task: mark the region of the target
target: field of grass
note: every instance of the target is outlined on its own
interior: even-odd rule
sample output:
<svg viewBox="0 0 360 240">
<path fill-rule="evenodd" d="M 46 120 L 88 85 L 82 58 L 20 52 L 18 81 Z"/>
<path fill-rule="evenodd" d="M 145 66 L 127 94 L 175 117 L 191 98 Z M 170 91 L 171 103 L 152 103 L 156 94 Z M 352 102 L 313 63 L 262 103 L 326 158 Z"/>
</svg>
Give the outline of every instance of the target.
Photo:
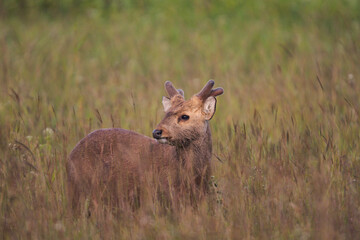
<svg viewBox="0 0 360 240">
<path fill-rule="evenodd" d="M 360 4 L 356 1 L 291 1 L 273 0 L 262 3 L 257 1 L 240 3 L 228 0 L 221 4 L 217 1 L 174 1 L 170 4 L 159 1 L 136 1 L 139 5 L 110 11 L 106 16 L 97 5 L 79 12 L 48 14 L 34 8 L 29 13 L 13 12 L 0 18 L 0 233 L 1 239 L 264 239 L 360 239 Z M 162 117 L 161 97 L 165 94 L 163 83 L 169 79 L 189 97 L 198 91 L 210 79 L 215 79 L 215 86 L 224 88 L 225 93 L 218 98 L 217 111 L 211 122 L 214 149 L 213 174 L 218 184 L 222 204 L 216 204 L 215 211 L 209 211 L 206 200 L 198 209 L 189 208 L 162 215 L 155 209 L 144 207 L 126 216 L 100 219 L 81 217 L 74 220 L 68 213 L 65 164 L 68 155 L 77 142 L 88 133 L 98 128 L 117 127 L 133 130 L 148 136 Z"/>
</svg>

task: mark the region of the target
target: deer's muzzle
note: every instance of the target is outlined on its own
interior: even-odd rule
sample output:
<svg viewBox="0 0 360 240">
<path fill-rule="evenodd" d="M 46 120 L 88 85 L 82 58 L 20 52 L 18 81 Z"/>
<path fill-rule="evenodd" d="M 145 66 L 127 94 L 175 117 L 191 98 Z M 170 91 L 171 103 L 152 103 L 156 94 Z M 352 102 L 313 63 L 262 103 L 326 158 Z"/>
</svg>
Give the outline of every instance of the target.
<svg viewBox="0 0 360 240">
<path fill-rule="evenodd" d="M 153 132 L 153 137 L 156 139 L 161 139 L 162 137 L 162 130 L 155 129 Z"/>
</svg>

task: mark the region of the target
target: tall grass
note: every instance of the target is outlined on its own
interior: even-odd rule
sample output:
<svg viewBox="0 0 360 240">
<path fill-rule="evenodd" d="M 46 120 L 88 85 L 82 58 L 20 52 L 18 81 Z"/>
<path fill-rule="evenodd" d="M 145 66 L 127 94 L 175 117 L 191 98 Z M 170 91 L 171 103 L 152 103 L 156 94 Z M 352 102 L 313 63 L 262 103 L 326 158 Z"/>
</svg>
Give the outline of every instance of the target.
<svg viewBox="0 0 360 240">
<path fill-rule="evenodd" d="M 230 1 L 224 3 L 195 1 L 189 5 L 176 1 L 172 4 L 155 1 L 141 1 L 149 5 L 112 11 L 104 18 L 100 8 L 85 9 L 81 15 L 49 15 L 34 8 L 20 18 L 18 10 L 8 14 L 0 21 L 0 193 L 0 231 L 2 238 L 81 239 L 93 238 L 178 239 L 360 239 L 360 111 L 359 88 L 360 38 L 359 5 L 356 1 L 337 2 L 272 0 L 263 5 L 256 1 L 240 4 Z M 160 214 L 150 208 L 141 208 L 129 216 L 117 217 L 108 216 L 104 219 L 86 218 L 73 219 L 68 213 L 65 164 L 68 154 L 78 141 L 92 130 L 103 127 L 121 127 L 149 135 L 162 116 L 161 96 L 165 94 L 163 82 L 171 79 L 177 87 L 183 88 L 187 98 L 199 90 L 210 77 L 226 91 L 218 99 L 217 111 L 211 123 L 214 149 L 213 169 L 222 202 L 211 212 L 205 203 L 195 210 L 191 208 L 174 213 Z"/>
</svg>

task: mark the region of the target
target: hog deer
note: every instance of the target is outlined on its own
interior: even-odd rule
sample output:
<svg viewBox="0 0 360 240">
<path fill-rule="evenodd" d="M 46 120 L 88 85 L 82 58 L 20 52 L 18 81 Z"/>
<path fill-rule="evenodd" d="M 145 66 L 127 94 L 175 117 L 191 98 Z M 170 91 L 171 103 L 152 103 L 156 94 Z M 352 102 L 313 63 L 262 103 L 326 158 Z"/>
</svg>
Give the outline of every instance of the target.
<svg viewBox="0 0 360 240">
<path fill-rule="evenodd" d="M 170 81 L 166 81 L 165 87 L 169 97 L 163 97 L 162 101 L 165 112 L 165 116 L 152 133 L 153 139 L 132 131 L 116 128 L 96 130 L 81 140 L 72 151 L 67 161 L 68 189 L 69 199 L 74 211 L 78 210 L 84 203 L 88 199 L 92 207 L 96 209 L 99 203 L 120 209 L 129 206 L 137 206 L 142 203 L 142 199 L 146 194 L 145 185 L 154 190 L 156 198 L 160 196 L 172 202 L 186 196 L 192 201 L 200 199 L 207 193 L 211 171 L 210 161 L 212 156 L 212 142 L 209 122 L 215 113 L 217 101 L 215 97 L 224 93 L 222 88 L 213 89 L 214 81 L 210 80 L 199 93 L 186 100 L 181 89 L 177 90 Z"/>
</svg>

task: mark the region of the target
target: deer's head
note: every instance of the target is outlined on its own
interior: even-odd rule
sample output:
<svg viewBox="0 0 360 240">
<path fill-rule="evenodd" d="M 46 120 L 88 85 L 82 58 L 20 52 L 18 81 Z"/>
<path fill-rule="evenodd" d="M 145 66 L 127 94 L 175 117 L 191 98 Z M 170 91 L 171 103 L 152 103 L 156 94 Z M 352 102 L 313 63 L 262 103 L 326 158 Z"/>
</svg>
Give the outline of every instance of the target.
<svg viewBox="0 0 360 240">
<path fill-rule="evenodd" d="M 176 89 L 171 82 L 167 81 L 165 87 L 170 97 L 163 97 L 162 101 L 164 108 L 165 116 L 153 132 L 153 137 L 162 143 L 166 143 L 177 146 L 186 146 L 193 141 L 206 134 L 208 122 L 214 115 L 216 108 L 216 96 L 223 94 L 223 89 L 221 88 L 212 89 L 214 85 L 214 81 L 210 80 L 199 93 L 193 96 L 189 99 L 185 101 L 184 92 L 180 89 Z"/>
</svg>

